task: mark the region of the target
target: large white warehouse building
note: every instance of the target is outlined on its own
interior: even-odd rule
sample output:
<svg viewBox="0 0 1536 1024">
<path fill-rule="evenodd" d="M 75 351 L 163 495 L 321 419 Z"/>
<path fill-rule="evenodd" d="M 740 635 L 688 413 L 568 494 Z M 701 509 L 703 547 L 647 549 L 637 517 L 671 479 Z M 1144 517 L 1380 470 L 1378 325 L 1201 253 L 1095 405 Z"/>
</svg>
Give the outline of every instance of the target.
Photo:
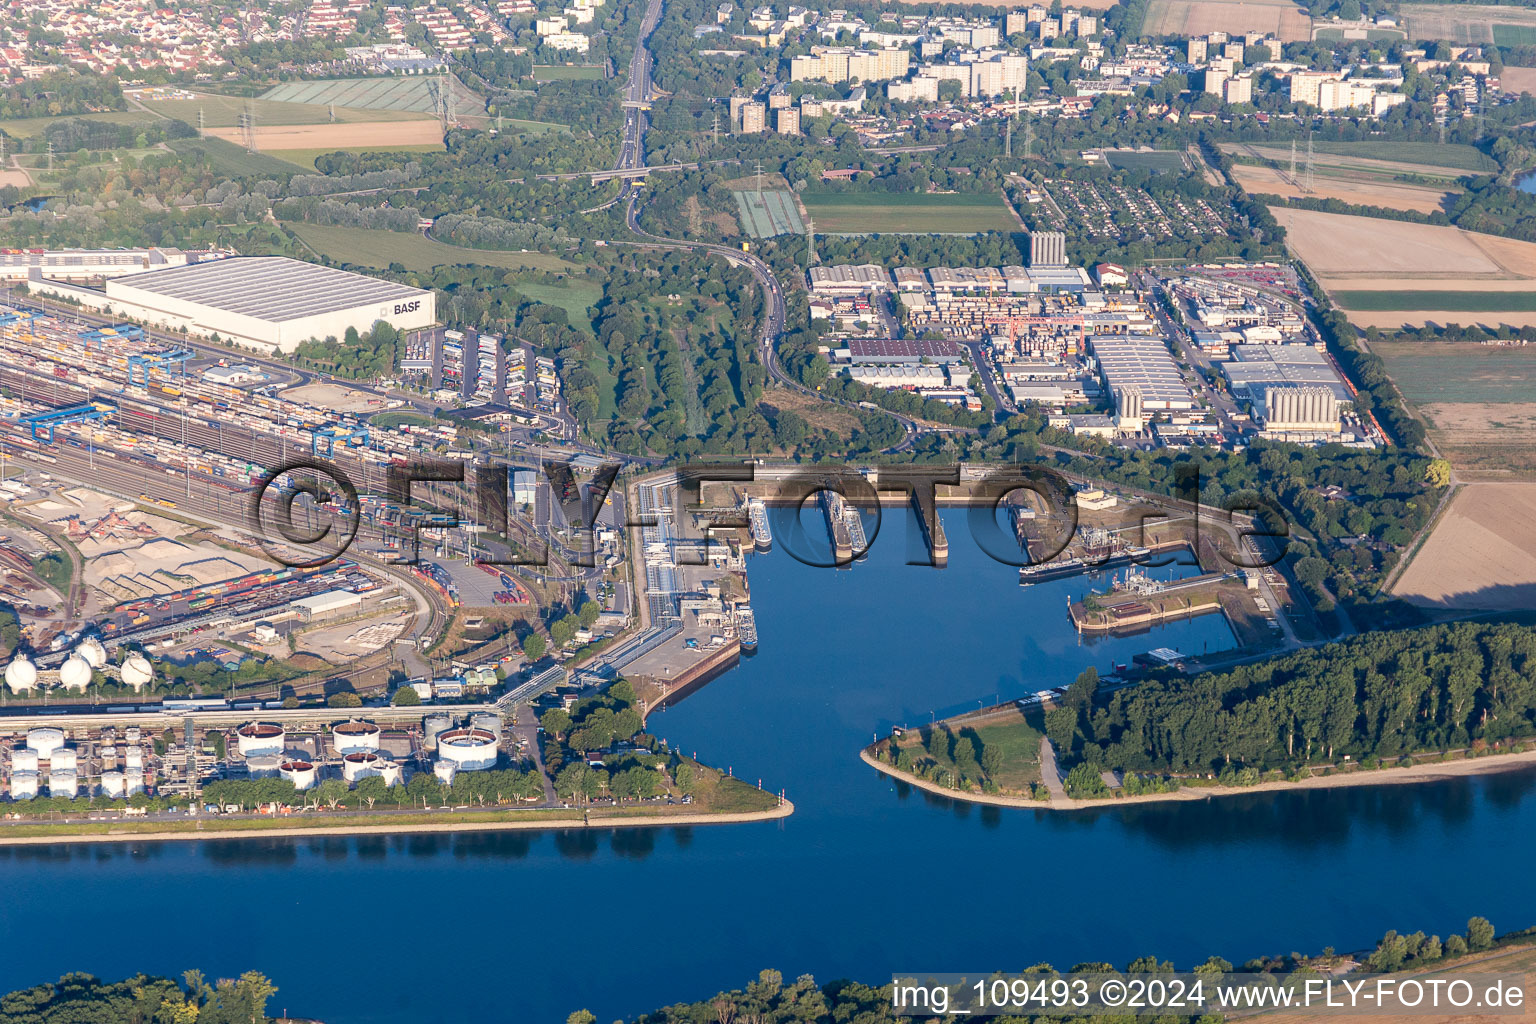
<svg viewBox="0 0 1536 1024">
<path fill-rule="evenodd" d="M 404 331 L 427 327 L 435 322 L 435 297 L 432 292 L 284 257 L 239 257 L 135 274 L 107 281 L 104 295 L 63 284 L 57 290 L 117 315 L 155 325 L 291 353 L 305 340 L 343 337 L 349 327 L 365 333 L 380 319 Z"/>
</svg>

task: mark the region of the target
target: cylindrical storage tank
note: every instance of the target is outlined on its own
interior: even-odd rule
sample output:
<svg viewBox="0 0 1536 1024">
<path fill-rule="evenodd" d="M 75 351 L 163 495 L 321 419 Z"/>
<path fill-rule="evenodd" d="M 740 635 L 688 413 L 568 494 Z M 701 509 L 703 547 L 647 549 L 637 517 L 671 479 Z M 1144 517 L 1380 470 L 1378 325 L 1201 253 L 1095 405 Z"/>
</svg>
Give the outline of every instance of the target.
<svg viewBox="0 0 1536 1024">
<path fill-rule="evenodd" d="M 65 661 L 59 671 L 59 678 L 61 687 L 70 691 L 83 692 L 88 686 L 92 679 L 92 670 L 89 664 L 77 654 L 71 654 Z"/>
<path fill-rule="evenodd" d="M 123 683 L 130 686 L 136 690 L 141 690 L 153 680 L 153 668 L 149 660 L 139 653 L 135 652 L 126 659 L 120 671 L 120 677 Z"/>
<path fill-rule="evenodd" d="M 456 773 L 457 768 L 456 764 L 450 761 L 446 761 L 438 760 L 434 766 L 434 773 L 437 778 L 445 784 L 451 784 Z"/>
<path fill-rule="evenodd" d="M 11 750 L 11 769 L 12 773 L 25 772 L 38 772 L 40 759 L 37 751 L 24 748 L 19 748 Z"/>
<path fill-rule="evenodd" d="M 48 783 L 49 795 L 55 797 L 75 797 L 78 792 L 78 773 L 72 769 L 65 770 L 54 769 L 49 772 Z"/>
<path fill-rule="evenodd" d="M 474 728 L 485 730 L 499 735 L 502 728 L 502 718 L 500 714 L 492 712 L 478 712 L 471 716 L 470 725 Z"/>
<path fill-rule="evenodd" d="M 284 728 L 276 724 L 254 722 L 243 726 L 237 730 L 237 748 L 242 756 L 249 758 L 260 755 L 279 755 L 285 747 L 286 736 Z"/>
<path fill-rule="evenodd" d="M 87 637 L 76 649 L 75 654 L 82 658 L 93 670 L 103 669 L 107 662 L 107 657 L 105 649 L 97 637 Z"/>
<path fill-rule="evenodd" d="M 124 734 L 125 742 L 130 745 L 136 745 L 140 743 L 142 734 L 140 728 L 136 726 L 130 726 L 125 729 Z"/>
<path fill-rule="evenodd" d="M 449 731 L 453 724 L 451 716 L 443 713 L 434 713 L 424 718 L 424 746 L 430 750 L 435 750 L 438 736 L 442 733 Z"/>
<path fill-rule="evenodd" d="M 381 732 L 380 728 L 373 723 L 353 720 L 334 726 L 332 730 L 333 745 L 337 752 L 343 755 L 354 753 L 375 752 L 379 749 Z"/>
<path fill-rule="evenodd" d="M 34 771 L 12 773 L 11 782 L 11 797 L 15 800 L 28 800 L 37 796 L 39 791 L 39 775 Z"/>
<path fill-rule="evenodd" d="M 116 771 L 104 772 L 100 777 L 100 784 L 103 795 L 110 798 L 122 798 L 125 794 L 126 781 L 123 773 Z"/>
<path fill-rule="evenodd" d="M 247 759 L 247 766 L 252 778 L 258 778 L 273 777 L 279 775 L 281 766 L 284 762 L 282 758 L 276 755 L 262 754 Z"/>
<path fill-rule="evenodd" d="M 363 778 L 380 774 L 380 764 L 385 760 L 375 753 L 363 751 L 344 755 L 342 766 L 344 780 L 350 783 L 355 783 Z"/>
<path fill-rule="evenodd" d="M 143 771 L 130 770 L 124 773 L 124 783 L 125 793 L 128 797 L 145 791 L 145 775 Z"/>
<path fill-rule="evenodd" d="M 484 729 L 462 728 L 440 734 L 437 739 L 437 752 L 440 760 L 452 762 L 459 770 L 481 770 L 493 768 L 497 761 L 497 735 Z"/>
<path fill-rule="evenodd" d="M 4 676 L 6 686 L 13 693 L 29 692 L 36 688 L 38 675 L 35 665 L 24 655 L 18 655 L 7 665 Z"/>
<path fill-rule="evenodd" d="M 76 751 L 70 748 L 61 748 L 52 752 L 49 758 L 50 772 L 67 771 L 75 771 L 78 767 L 78 756 Z"/>
<path fill-rule="evenodd" d="M 144 766 L 144 757 L 143 748 L 136 746 L 131 746 L 125 749 L 124 761 L 126 769 L 130 772 L 138 771 L 142 774 Z"/>
<path fill-rule="evenodd" d="M 293 784 L 297 790 L 303 791 L 315 786 L 317 779 L 317 772 L 315 766 L 310 762 L 302 760 L 291 760 L 282 763 L 279 767 L 279 776 Z"/>
<path fill-rule="evenodd" d="M 63 747 L 65 742 L 65 735 L 61 729 L 48 727 L 29 729 L 26 738 L 26 747 L 45 759 L 50 757 L 53 752 Z"/>
<path fill-rule="evenodd" d="M 386 760 L 381 762 L 379 766 L 379 774 L 387 786 L 395 786 L 400 784 L 403 780 L 402 766 L 395 762 Z"/>
</svg>

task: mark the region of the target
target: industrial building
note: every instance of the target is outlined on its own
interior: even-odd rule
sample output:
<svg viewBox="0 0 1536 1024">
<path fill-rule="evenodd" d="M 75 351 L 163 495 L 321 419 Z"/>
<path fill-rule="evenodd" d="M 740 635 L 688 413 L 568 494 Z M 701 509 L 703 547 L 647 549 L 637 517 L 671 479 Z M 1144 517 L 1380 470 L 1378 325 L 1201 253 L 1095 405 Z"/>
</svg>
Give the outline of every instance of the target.
<svg viewBox="0 0 1536 1024">
<path fill-rule="evenodd" d="M 925 361 L 944 364 L 961 362 L 965 358 L 959 344 L 951 340 L 923 339 L 873 339 L 855 338 L 849 340 L 847 346 L 848 359 L 856 364 L 918 364 Z"/>
<path fill-rule="evenodd" d="M 242 257 L 139 273 L 107 281 L 104 293 L 62 283 L 53 288 L 84 305 L 159 326 L 290 353 L 306 340 L 343 337 L 349 327 L 364 333 L 380 320 L 404 331 L 427 327 L 435 321 L 435 297 L 432 292 L 284 257 Z"/>
<path fill-rule="evenodd" d="M 1303 386 L 1268 387 L 1264 397 L 1264 436 L 1271 436 L 1305 434 L 1331 435 L 1340 433 L 1339 401 L 1327 387 Z"/>
<path fill-rule="evenodd" d="M 15 281 L 32 279 L 69 280 L 83 280 L 112 277 L 186 265 L 188 260 L 187 254 L 178 248 L 144 248 L 92 250 L 80 249 L 49 250 L 37 249 L 0 251 L 0 280 Z"/>
<path fill-rule="evenodd" d="M 817 266 L 810 268 L 808 276 L 812 293 L 817 295 L 836 296 L 846 296 L 859 295 L 877 291 L 889 291 L 892 287 L 891 275 L 882 267 L 874 264 L 856 265 Z"/>
<path fill-rule="evenodd" d="M 1141 397 L 1140 408 L 1148 412 L 1157 411 L 1189 410 L 1196 406 L 1194 397 L 1179 371 L 1168 349 L 1159 337 L 1095 336 L 1088 340 L 1106 388 L 1111 393 L 1137 391 Z"/>
<path fill-rule="evenodd" d="M 1328 357 L 1310 345 L 1292 344 L 1235 345 L 1231 347 L 1232 359 L 1219 365 L 1221 372 L 1226 379 L 1234 397 L 1247 402 L 1256 412 L 1264 407 L 1266 393 L 1270 388 L 1315 386 L 1328 389 L 1340 403 L 1352 403 L 1352 395 Z"/>
</svg>

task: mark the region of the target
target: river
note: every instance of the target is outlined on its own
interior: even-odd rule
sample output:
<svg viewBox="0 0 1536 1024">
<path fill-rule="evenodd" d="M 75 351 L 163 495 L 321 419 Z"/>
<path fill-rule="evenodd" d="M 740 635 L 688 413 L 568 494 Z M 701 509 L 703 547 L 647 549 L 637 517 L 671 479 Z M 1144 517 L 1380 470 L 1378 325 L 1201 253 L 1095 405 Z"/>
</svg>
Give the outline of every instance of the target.
<svg viewBox="0 0 1536 1024">
<path fill-rule="evenodd" d="M 780 823 L 656 830 L 2 848 L 0 992 L 82 969 L 107 977 L 199 969 L 216 978 L 258 968 L 280 987 L 270 1007 L 337 1023 L 422 1024 L 484 1020 L 558 1022 L 583 1005 L 606 1021 L 745 984 L 763 968 L 880 983 L 894 971 L 997 970 L 1153 955 L 1178 961 L 1367 946 L 1387 928 L 1449 932 L 1482 913 L 1503 930 L 1536 922 L 1536 887 L 1523 882 L 1536 815 L 1536 771 L 1439 782 L 1116 808 L 1073 814 L 979 808 L 899 789 L 855 757 L 877 731 L 1070 680 L 1087 663 L 1104 670 L 1140 651 L 1169 644 L 1191 654 L 1233 643 L 1219 615 L 1081 647 L 1064 610 L 1083 579 L 1018 588 L 1016 571 L 985 558 L 950 514 L 951 563 L 944 571 L 906 565 L 900 526 L 884 533 L 865 562 L 842 572 L 801 566 L 781 553 L 753 559 L 750 570 L 762 652 L 651 721 L 654 732 L 743 778 L 786 789 L 798 812 Z"/>
</svg>

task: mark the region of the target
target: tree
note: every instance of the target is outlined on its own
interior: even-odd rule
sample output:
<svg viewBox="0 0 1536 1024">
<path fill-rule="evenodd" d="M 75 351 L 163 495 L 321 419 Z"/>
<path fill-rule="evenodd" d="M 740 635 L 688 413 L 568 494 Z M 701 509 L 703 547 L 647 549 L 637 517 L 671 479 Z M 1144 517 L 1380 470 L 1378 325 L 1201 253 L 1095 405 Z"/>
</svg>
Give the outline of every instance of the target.
<svg viewBox="0 0 1536 1024">
<path fill-rule="evenodd" d="M 1099 685 L 1099 677 L 1095 666 L 1088 666 L 1069 687 L 1065 696 L 1065 703 L 1075 708 L 1083 708 L 1091 705 Z"/>
<path fill-rule="evenodd" d="M 531 632 L 522 640 L 522 649 L 528 661 L 535 662 L 545 655 L 547 648 L 547 642 L 541 634 Z"/>
<path fill-rule="evenodd" d="M 572 726 L 572 719 L 568 712 L 559 708 L 553 708 L 543 713 L 539 720 L 541 727 L 549 734 L 557 736 L 563 736 Z"/>
<path fill-rule="evenodd" d="M 421 697 L 414 687 L 407 685 L 402 685 L 394 692 L 391 702 L 394 706 L 419 706 L 421 702 Z"/>
<path fill-rule="evenodd" d="M 995 777 L 1002 764 L 1003 759 L 1000 751 L 996 747 L 988 746 L 983 749 L 980 760 L 983 769 L 988 777 Z"/>
<path fill-rule="evenodd" d="M 594 1014 L 584 1008 L 573 1012 L 568 1015 L 566 1024 L 595 1024 L 596 1018 Z"/>
<path fill-rule="evenodd" d="M 1473 951 L 1478 951 L 1486 949 L 1492 945 L 1494 937 L 1494 929 L 1492 925 L 1485 917 L 1472 917 L 1467 924 L 1467 935 L 1466 939 L 1468 948 Z"/>
<path fill-rule="evenodd" d="M 338 692 L 330 695 L 327 699 L 327 706 L 334 708 L 356 708 L 362 706 L 362 700 L 358 694 L 351 692 Z"/>
<path fill-rule="evenodd" d="M 1059 754 L 1068 754 L 1072 751 L 1078 722 L 1078 713 L 1075 709 L 1067 707 L 1056 707 L 1045 713 L 1046 732 Z"/>
<path fill-rule="evenodd" d="M 358 782 L 356 788 L 356 794 L 371 810 L 377 801 L 386 795 L 389 788 L 381 776 L 368 776 Z"/>
<path fill-rule="evenodd" d="M 317 801 L 325 804 L 329 809 L 333 810 L 347 797 L 349 790 L 346 782 L 339 779 L 328 779 L 319 783 L 314 790 L 314 795 Z"/>
</svg>

